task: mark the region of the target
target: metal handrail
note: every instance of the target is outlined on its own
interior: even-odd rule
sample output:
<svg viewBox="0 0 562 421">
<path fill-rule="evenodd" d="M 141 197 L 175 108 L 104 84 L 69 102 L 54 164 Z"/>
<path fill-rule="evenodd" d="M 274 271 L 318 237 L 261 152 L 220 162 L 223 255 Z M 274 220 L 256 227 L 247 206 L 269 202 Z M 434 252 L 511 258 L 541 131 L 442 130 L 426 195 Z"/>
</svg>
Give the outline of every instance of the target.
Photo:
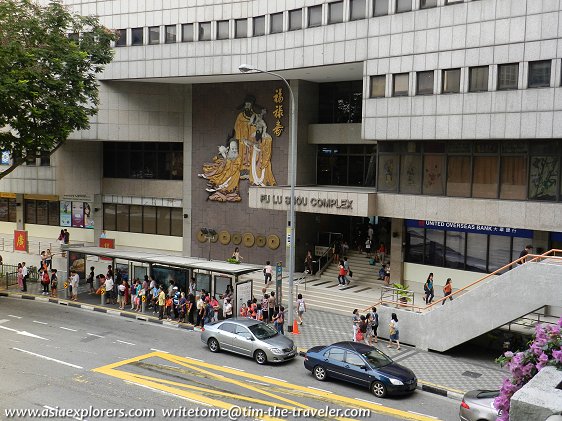
<svg viewBox="0 0 562 421">
<path fill-rule="evenodd" d="M 458 296 L 459 294 L 463 293 L 468 289 L 496 275 L 505 270 L 510 269 L 515 265 L 539 261 L 543 259 L 553 259 L 562 261 L 562 256 L 556 256 L 556 252 L 562 254 L 562 250 L 558 249 L 552 249 L 540 255 L 528 254 L 513 261 L 473 282 L 472 283 L 453 292 L 448 296 L 440 298 L 425 306 L 417 306 L 404 303 L 400 303 L 396 301 L 381 300 L 373 305 L 388 304 L 394 305 L 399 303 L 403 307 L 408 307 L 415 311 L 420 312 L 433 309 L 435 305 L 454 296 Z M 373 306 L 370 306 L 362 311 L 366 311 Z"/>
<path fill-rule="evenodd" d="M 320 276 L 327 267 L 332 263 L 333 251 L 335 244 L 336 240 L 333 243 L 329 245 L 327 250 L 317 259 L 318 264 L 318 268 L 317 275 Z M 326 258 L 326 262 L 322 265 L 322 261 L 325 256 Z"/>
</svg>

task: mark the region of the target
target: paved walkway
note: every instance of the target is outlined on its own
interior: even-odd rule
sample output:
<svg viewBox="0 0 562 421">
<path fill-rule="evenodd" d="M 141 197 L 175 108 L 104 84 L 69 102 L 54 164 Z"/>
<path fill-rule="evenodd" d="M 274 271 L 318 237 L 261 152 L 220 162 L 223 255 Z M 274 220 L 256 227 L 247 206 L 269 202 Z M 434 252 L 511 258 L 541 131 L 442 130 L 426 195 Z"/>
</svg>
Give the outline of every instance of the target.
<svg viewBox="0 0 562 421">
<path fill-rule="evenodd" d="M 398 362 L 414 371 L 420 380 L 420 386 L 425 390 L 454 398 L 459 400 L 464 392 L 474 389 L 499 389 L 503 380 L 507 376 L 507 372 L 494 364 L 491 357 L 481 360 L 468 357 L 453 357 L 437 353 L 421 351 L 413 347 L 402 345 L 401 350 L 387 348 L 387 342 L 384 338 L 379 340 L 378 347 Z M 328 344 L 352 339 L 351 316 L 314 309 L 305 312 L 304 324 L 299 326 L 300 334 L 296 335 L 286 332 L 287 336 L 291 337 L 302 353 L 312 346 Z M 38 294 L 38 284 L 31 283 L 28 288 L 28 293 L 21 293 L 16 287 L 0 294 L 70 305 L 96 311 L 100 311 L 131 318 L 140 318 L 152 322 L 177 326 L 176 322 L 159 321 L 149 309 L 144 315 L 128 310 L 122 311 L 118 309 L 117 305 L 109 305 L 101 306 L 100 296 L 89 294 L 80 286 L 79 301 L 75 303 L 64 300 L 64 289 L 59 292 L 60 299 L 52 299 Z M 183 324 L 181 327 L 192 330 L 192 326 Z"/>
</svg>

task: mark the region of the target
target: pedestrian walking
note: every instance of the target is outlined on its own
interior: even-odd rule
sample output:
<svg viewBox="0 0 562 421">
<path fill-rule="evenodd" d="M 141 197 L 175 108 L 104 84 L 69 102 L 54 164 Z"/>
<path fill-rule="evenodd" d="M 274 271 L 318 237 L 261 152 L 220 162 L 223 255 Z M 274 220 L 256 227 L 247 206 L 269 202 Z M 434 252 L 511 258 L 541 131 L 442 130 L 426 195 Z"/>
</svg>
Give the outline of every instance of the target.
<svg viewBox="0 0 562 421">
<path fill-rule="evenodd" d="M 278 313 L 275 315 L 274 322 L 274 326 L 278 333 L 284 335 L 284 325 L 285 315 L 284 313 L 285 309 L 282 305 L 281 307 L 280 305 Z"/>
<path fill-rule="evenodd" d="M 195 294 L 191 293 L 189 294 L 188 295 L 188 321 L 191 325 L 195 325 L 196 318 L 197 304 L 196 298 Z"/>
<path fill-rule="evenodd" d="M 366 332 L 364 340 L 367 345 L 372 346 L 373 335 L 372 322 L 372 313 L 370 312 L 369 311 L 365 317 L 366 327 Z"/>
<path fill-rule="evenodd" d="M 268 322 L 270 317 L 269 312 L 269 294 L 266 293 L 266 289 L 264 287 L 262 290 L 263 296 L 261 304 L 261 307 L 263 320 L 266 324 Z"/>
<path fill-rule="evenodd" d="M 433 273 L 429 273 L 428 277 L 425 284 L 424 283 L 425 301 L 426 305 L 431 303 L 434 297 L 434 296 Z"/>
<path fill-rule="evenodd" d="M 164 313 L 166 301 L 166 296 L 162 286 L 160 286 L 158 290 L 157 300 L 158 308 L 158 312 L 159 310 L 158 316 L 159 320 L 162 320 L 164 316 Z"/>
<path fill-rule="evenodd" d="M 387 263 L 384 268 L 384 278 L 383 280 L 386 286 L 387 284 L 387 287 L 390 283 L 390 263 Z"/>
<path fill-rule="evenodd" d="M 52 270 L 52 263 L 53 255 L 50 249 L 47 249 L 45 255 L 45 262 L 50 271 L 51 268 Z"/>
<path fill-rule="evenodd" d="M 333 251 L 333 262 L 337 262 L 340 260 L 341 250 L 341 242 L 339 238 L 334 242 Z"/>
<path fill-rule="evenodd" d="M 26 262 L 22 262 L 22 266 L 21 270 L 22 276 L 22 288 L 21 292 L 26 292 L 27 290 L 28 270 L 27 265 L 26 267 Z"/>
<path fill-rule="evenodd" d="M 58 282 L 57 271 L 56 269 L 52 269 L 51 272 L 51 296 L 56 298 L 58 296 L 57 292 L 58 286 Z"/>
<path fill-rule="evenodd" d="M 78 296 L 79 278 L 80 280 L 78 273 L 75 271 L 71 271 L 72 275 L 70 280 L 71 292 L 71 300 L 76 301 L 78 301 Z"/>
<path fill-rule="evenodd" d="M 395 313 L 392 313 L 391 318 L 391 320 L 389 324 L 389 328 L 390 338 L 388 348 L 393 348 L 393 342 L 395 342 L 397 346 L 396 350 L 400 350 L 399 335 L 399 328 L 398 321 L 397 317 Z"/>
<path fill-rule="evenodd" d="M 356 342 L 363 342 L 367 340 L 367 321 L 365 316 L 361 314 L 356 338 Z"/>
<path fill-rule="evenodd" d="M 372 258 L 371 253 L 371 247 L 372 243 L 370 238 L 367 238 L 365 242 L 365 247 L 366 257 L 368 258 Z"/>
<path fill-rule="evenodd" d="M 46 268 L 46 265 L 41 271 L 41 284 L 43 288 L 42 295 L 49 295 L 49 291 L 50 279 L 48 271 Z"/>
<path fill-rule="evenodd" d="M 117 302 L 119 305 L 119 309 L 124 309 L 125 303 L 126 287 L 123 281 L 117 287 Z"/>
<path fill-rule="evenodd" d="M 213 295 L 210 301 L 210 304 L 212 308 L 213 312 L 212 318 L 212 322 L 218 322 L 218 317 L 220 309 L 220 305 L 218 301 L 214 295 Z"/>
<path fill-rule="evenodd" d="M 452 292 L 452 283 L 451 278 L 448 278 L 444 287 L 443 288 L 444 298 L 442 302 L 442 305 L 444 305 L 447 300 L 447 297 L 449 297 L 449 300 L 453 301 Z"/>
<path fill-rule="evenodd" d="M 18 263 L 17 272 L 17 280 L 19 288 L 23 291 L 23 277 L 22 264 L 20 263 Z"/>
<path fill-rule="evenodd" d="M 343 261 L 343 265 L 345 270 L 345 273 L 343 278 L 346 285 L 350 285 L 350 281 L 348 277 L 352 277 L 352 271 L 351 271 L 347 257 L 344 257 Z"/>
<path fill-rule="evenodd" d="M 107 299 L 106 304 L 110 304 L 114 303 L 114 292 L 113 294 L 114 285 L 113 276 L 109 276 L 109 272 L 108 271 L 108 276 L 106 276 L 105 281 L 104 288 L 105 286 L 106 301 Z"/>
<path fill-rule="evenodd" d="M 299 322 L 300 325 L 304 324 L 303 323 L 303 316 L 306 311 L 306 304 L 304 299 L 303 298 L 302 294 L 299 293 L 297 298 L 296 305 Z"/>
<path fill-rule="evenodd" d="M 90 272 L 88 276 L 86 281 L 89 286 L 89 293 L 91 294 L 96 292 L 93 285 L 94 280 L 95 276 L 94 271 L 95 269 L 92 265 L 90 268 Z"/>
<path fill-rule="evenodd" d="M 341 260 L 339 265 L 338 274 L 338 283 L 340 287 L 345 286 L 345 279 L 346 271 L 343 260 Z"/>
<path fill-rule="evenodd" d="M 272 267 L 270 263 L 270 261 L 266 261 L 266 264 L 263 269 L 264 279 L 265 283 L 265 287 L 268 287 L 272 280 Z"/>
<path fill-rule="evenodd" d="M 313 272 L 313 261 L 312 252 L 309 250 L 307 253 L 307 254 L 304 261 L 305 267 L 305 273 L 308 274 L 312 274 Z"/>
<path fill-rule="evenodd" d="M 373 305 L 371 315 L 371 319 L 372 335 L 375 343 L 379 342 L 377 337 L 378 333 L 377 332 L 379 324 L 379 318 L 376 307 L 374 306 Z"/>
<path fill-rule="evenodd" d="M 520 260 L 517 263 L 520 265 L 526 262 L 526 256 L 532 251 L 533 247 L 533 246 L 529 244 L 530 245 L 526 245 L 525 249 L 521 251 L 520 255 L 519 256 Z M 524 259 L 520 259 L 522 258 L 524 258 Z"/>
<path fill-rule="evenodd" d="M 360 318 L 358 311 L 358 309 L 354 309 L 353 312 L 352 319 L 353 337 L 353 341 L 356 342 L 357 340 L 357 333 L 359 328 Z"/>
</svg>

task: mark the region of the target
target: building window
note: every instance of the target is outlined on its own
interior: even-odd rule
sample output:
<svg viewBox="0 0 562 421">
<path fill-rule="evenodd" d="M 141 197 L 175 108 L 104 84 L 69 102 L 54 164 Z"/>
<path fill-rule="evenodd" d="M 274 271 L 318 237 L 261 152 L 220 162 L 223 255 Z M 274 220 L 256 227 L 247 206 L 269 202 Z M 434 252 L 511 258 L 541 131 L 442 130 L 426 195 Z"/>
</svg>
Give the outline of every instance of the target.
<svg viewBox="0 0 562 421">
<path fill-rule="evenodd" d="M 397 97 L 400 96 L 408 96 L 409 88 L 409 73 L 404 73 L 402 74 L 397 74 L 393 75 L 393 96 Z"/>
<path fill-rule="evenodd" d="M 175 43 L 177 40 L 177 29 L 176 25 L 166 25 L 165 28 L 165 42 L 168 43 Z"/>
<path fill-rule="evenodd" d="M 547 141 L 543 142 L 534 140 L 530 145 L 529 180 L 529 199 L 534 200 L 544 200 L 553 201 L 557 199 L 557 195 L 559 191 L 560 161 L 561 146 L 559 142 Z"/>
<path fill-rule="evenodd" d="M 188 23 L 190 24 L 182 24 L 182 42 L 192 42 L 194 39 L 194 27 L 192 23 Z"/>
<path fill-rule="evenodd" d="M 433 94 L 434 84 L 434 71 L 425 71 L 417 73 L 417 95 L 429 95 Z"/>
<path fill-rule="evenodd" d="M 115 178 L 150 179 L 179 180 L 183 179 L 183 143 L 161 142 L 103 142 L 103 161 L 104 177 Z"/>
<path fill-rule="evenodd" d="M 149 44 L 159 44 L 160 40 L 160 27 L 156 26 L 152 26 L 154 27 L 149 27 L 148 32 L 149 30 Z"/>
<path fill-rule="evenodd" d="M 366 16 L 366 4 L 365 0 L 350 0 L 350 20 L 355 20 L 364 19 Z"/>
<path fill-rule="evenodd" d="M 289 11 L 289 29 L 290 31 L 303 29 L 302 28 L 302 9 L 297 9 Z"/>
<path fill-rule="evenodd" d="M 518 89 L 519 69 L 519 64 L 515 63 L 511 64 L 506 64 L 498 65 L 498 90 L 509 90 Z"/>
<path fill-rule="evenodd" d="M 543 61 L 529 62 L 529 66 L 528 87 L 531 88 L 550 87 L 551 70 L 551 66 L 552 62 L 549 60 Z"/>
<path fill-rule="evenodd" d="M 308 8 L 308 27 L 317 27 L 322 25 L 322 5 L 316 5 L 318 6 L 313 6 Z"/>
<path fill-rule="evenodd" d="M 125 29 L 118 29 L 117 32 L 118 39 L 116 40 L 116 44 L 115 42 L 116 47 L 122 47 L 127 45 L 127 30 Z"/>
<path fill-rule="evenodd" d="M 144 40 L 143 36 L 144 28 L 140 27 L 142 28 L 132 28 L 131 33 L 131 45 L 135 46 L 139 46 L 144 44 Z"/>
<path fill-rule="evenodd" d="M 270 15 L 270 32 L 271 34 L 280 33 L 283 31 L 283 13 L 281 12 Z"/>
<path fill-rule="evenodd" d="M 181 208 L 176 208 L 134 205 L 104 204 L 104 217 L 103 226 L 105 230 L 151 234 L 179 236 L 183 236 L 183 216 Z"/>
<path fill-rule="evenodd" d="M 254 18 L 253 19 L 253 35 L 256 36 L 261 36 L 265 35 L 265 16 L 259 16 Z"/>
<path fill-rule="evenodd" d="M 105 230 L 109 230 L 113 231 L 116 230 L 116 204 L 103 204 L 103 226 Z"/>
<path fill-rule="evenodd" d="M 340 1 L 336 2 L 328 3 L 328 23 L 331 24 L 339 23 L 343 22 L 343 1 Z"/>
<path fill-rule="evenodd" d="M 401 155 L 400 176 L 400 192 L 406 194 L 420 194 L 421 192 L 422 179 L 421 175 L 422 165 L 422 158 L 420 153 L 414 154 L 410 154 Z"/>
<path fill-rule="evenodd" d="M 317 166 L 317 184 L 349 186 L 374 186 L 375 163 L 376 161 L 376 146 L 352 145 L 323 145 L 318 147 Z"/>
<path fill-rule="evenodd" d="M 412 0 L 396 0 L 396 13 L 398 13 L 407 12 L 412 10 Z"/>
<path fill-rule="evenodd" d="M 49 225 L 56 226 L 60 226 L 60 202 L 56 201 L 38 200 L 32 200 L 26 199 L 24 203 L 24 208 L 25 212 L 24 217 L 24 222 L 30 224 Z M 1 209 L 4 203 L 0 202 L 0 216 L 3 216 L 5 210 L 7 215 L 9 215 L 9 209 Z M 1 222 L 5 220 L 0 217 Z M 13 204 L 15 207 L 15 199 Z"/>
<path fill-rule="evenodd" d="M 228 39 L 229 37 L 229 22 L 228 20 L 224 20 L 222 21 L 218 21 L 217 24 L 217 39 L 221 40 L 222 39 Z"/>
<path fill-rule="evenodd" d="M 455 197 L 470 197 L 471 193 L 471 156 L 457 156 L 453 155 L 448 157 L 447 172 L 447 195 Z"/>
<path fill-rule="evenodd" d="M 420 8 L 423 9 L 432 8 L 437 6 L 437 0 L 421 0 L 420 4 Z"/>
<path fill-rule="evenodd" d="M 16 200 L 8 198 L 0 198 L 0 222 L 17 222 L 16 213 Z"/>
<path fill-rule="evenodd" d="M 319 123 L 323 124 L 346 123 L 360 123 L 362 112 L 362 81 L 351 81 L 345 82 L 323 83 L 319 84 L 319 100 L 318 104 L 319 116 Z"/>
<path fill-rule="evenodd" d="M 48 151 L 42 151 L 40 155 L 40 166 L 49 166 L 51 165 L 50 161 L 51 153 Z"/>
<path fill-rule="evenodd" d="M 199 38 L 197 38 L 201 41 L 208 41 L 212 39 L 211 36 L 211 22 L 201 22 L 203 23 L 199 23 Z"/>
<path fill-rule="evenodd" d="M 147 234 L 156 234 L 156 206 L 143 206 L 143 232 Z"/>
<path fill-rule="evenodd" d="M 423 155 L 424 162 L 423 181 L 423 194 L 428 195 L 439 196 L 445 194 L 445 154 L 431 154 L 433 153 Z"/>
<path fill-rule="evenodd" d="M 470 68 L 469 73 L 469 92 L 479 92 L 488 91 L 488 86 L 489 66 L 482 66 L 480 67 L 474 67 Z"/>
<path fill-rule="evenodd" d="M 524 200 L 527 196 L 527 156 L 502 156 L 501 161 L 500 198 L 508 200 Z"/>
<path fill-rule="evenodd" d="M 386 83 L 386 75 L 380 75 L 376 76 L 372 76 L 371 79 L 371 86 L 370 97 L 373 98 L 381 98 L 385 97 Z"/>
<path fill-rule="evenodd" d="M 373 9 L 374 15 L 375 17 L 380 16 L 388 15 L 389 11 L 389 0 L 373 0 Z"/>
<path fill-rule="evenodd" d="M 247 19 L 239 19 L 235 20 L 235 38 L 246 38 L 248 35 L 247 25 L 248 21 Z"/>
<path fill-rule="evenodd" d="M 442 93 L 460 93 L 460 83 L 461 69 L 450 69 L 448 70 L 443 70 L 443 86 Z"/>
<path fill-rule="evenodd" d="M 472 196 L 478 198 L 498 198 L 499 158 L 497 154 L 498 150 L 498 145 L 494 142 L 480 142 L 475 145 L 476 149 L 475 152 L 481 154 L 473 156 L 473 177 Z"/>
<path fill-rule="evenodd" d="M 143 212 L 143 206 L 137 205 L 131 205 L 129 208 L 129 220 L 130 232 L 141 233 L 143 232 L 143 226 L 142 222 Z"/>
<path fill-rule="evenodd" d="M 176 236 L 183 237 L 183 208 L 171 208 L 171 235 Z"/>
<path fill-rule="evenodd" d="M 170 236 L 170 226 L 171 222 L 170 215 L 170 208 L 162 207 L 157 207 L 157 235 L 163 235 Z"/>
</svg>

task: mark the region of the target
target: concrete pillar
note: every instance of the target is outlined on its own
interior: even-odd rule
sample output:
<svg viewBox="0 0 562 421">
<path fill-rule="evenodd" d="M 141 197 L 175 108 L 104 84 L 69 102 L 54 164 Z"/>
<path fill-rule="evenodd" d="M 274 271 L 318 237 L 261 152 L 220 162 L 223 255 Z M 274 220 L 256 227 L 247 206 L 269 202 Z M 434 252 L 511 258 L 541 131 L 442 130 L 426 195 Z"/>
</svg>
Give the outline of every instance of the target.
<svg viewBox="0 0 562 421">
<path fill-rule="evenodd" d="M 94 220 L 94 246 L 99 246 L 99 239 L 103 229 L 103 213 L 102 194 L 94 194 L 94 201 L 92 205 L 92 209 Z"/>
<path fill-rule="evenodd" d="M 183 209 L 182 216 L 184 216 L 183 221 L 183 243 L 182 252 L 183 256 L 191 256 L 192 252 L 192 202 L 191 198 L 192 182 L 192 176 L 193 172 L 192 167 L 193 124 L 192 105 L 192 85 L 185 85 L 184 90 L 184 117 L 183 140 L 183 193 L 182 197 Z"/>
<path fill-rule="evenodd" d="M 19 230 L 23 230 L 24 228 L 24 195 L 22 194 L 16 194 L 16 215 L 17 229 Z"/>
<path fill-rule="evenodd" d="M 402 283 L 404 275 L 404 268 L 403 264 L 404 258 L 403 244 L 405 240 L 405 231 L 403 219 L 392 218 L 391 223 L 391 233 L 390 256 L 391 278 L 391 282 L 398 283 Z"/>
</svg>

